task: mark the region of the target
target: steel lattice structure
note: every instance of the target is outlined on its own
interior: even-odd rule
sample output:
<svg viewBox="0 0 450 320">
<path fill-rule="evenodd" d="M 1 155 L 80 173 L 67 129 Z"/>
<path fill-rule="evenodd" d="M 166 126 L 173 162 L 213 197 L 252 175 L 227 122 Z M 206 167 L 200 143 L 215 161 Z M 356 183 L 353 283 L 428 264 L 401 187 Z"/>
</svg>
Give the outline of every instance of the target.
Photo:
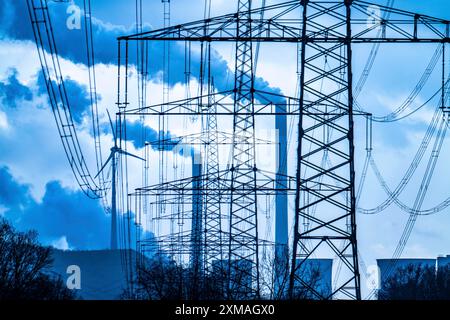
<svg viewBox="0 0 450 320">
<path fill-rule="evenodd" d="M 225 238 L 223 233 L 222 224 L 223 215 L 221 201 L 222 203 L 221 195 L 214 196 L 214 192 L 207 191 L 203 196 L 205 205 L 204 214 L 205 225 L 204 232 L 204 255 L 205 263 L 204 267 L 206 272 L 214 272 L 213 267 L 213 261 L 217 259 L 222 262 L 224 258 Z M 208 83 L 208 105 L 203 111 L 206 115 L 206 120 L 203 124 L 203 141 L 206 147 L 206 157 L 205 161 L 206 165 L 206 171 L 212 182 L 209 186 L 213 189 L 220 189 L 222 186 L 219 177 L 220 168 L 219 161 L 219 137 L 217 117 L 214 113 L 216 112 L 215 96 L 211 94 L 214 89 L 213 83 Z M 210 54 L 210 46 L 207 53 Z M 225 270 L 219 270 L 222 274 Z"/>
<path fill-rule="evenodd" d="M 258 247 L 258 224 L 256 182 L 255 125 L 253 111 L 254 99 L 253 51 L 251 41 L 236 41 L 234 105 L 231 178 L 230 218 L 229 229 L 228 276 L 234 273 L 248 275 L 256 282 L 233 281 L 234 278 L 230 276 L 229 293 L 228 297 L 233 298 L 245 296 L 256 290 L 256 295 L 259 295 L 259 270 Z M 238 13 L 241 17 L 237 22 L 237 28 L 236 33 L 238 38 L 244 38 L 246 34 L 251 33 L 251 0 L 238 0 Z M 249 191 L 239 192 L 232 192 L 236 189 Z M 249 266 L 242 261 L 250 261 Z"/>
<path fill-rule="evenodd" d="M 348 269 L 348 274 L 343 276 L 334 294 L 341 292 L 353 299 L 360 299 L 360 289 L 357 253 L 355 207 L 355 186 L 353 128 L 353 104 L 352 89 L 350 1 L 326 5 L 327 11 L 304 0 L 303 5 L 302 38 L 306 40 L 309 30 L 317 29 L 318 34 L 327 32 L 347 41 L 321 43 L 302 41 L 301 48 L 300 109 L 304 110 L 306 106 L 302 100 L 307 96 L 312 100 L 311 104 L 322 110 L 322 115 L 309 116 L 301 111 L 298 127 L 297 170 L 296 180 L 300 182 L 296 190 L 295 205 L 296 210 L 294 228 L 293 251 L 297 253 L 292 258 L 289 292 L 292 297 L 296 279 L 303 284 L 303 279 L 297 276 L 296 270 L 313 254 L 324 247 L 331 248 L 331 253 L 335 253 Z M 326 169 L 319 165 L 326 152 L 334 165 Z M 321 62 L 325 55 L 330 69 L 326 71 L 318 69 L 317 64 Z M 329 31 L 328 26 L 322 26 L 319 21 L 325 17 L 333 21 L 328 25 L 337 26 Z M 326 140 L 316 138 L 323 132 L 328 136 Z M 311 208 L 315 206 L 320 215 L 311 214 Z M 321 294 L 312 287 L 311 292 L 321 298 Z M 318 90 L 318 86 L 324 80 L 323 90 Z M 302 230 L 299 226 L 300 221 L 307 227 Z M 311 143 L 312 149 L 305 148 L 306 143 Z M 322 102 L 327 102 L 328 106 L 323 106 Z M 327 115 L 331 111 L 333 116 Z"/>
<path fill-rule="evenodd" d="M 171 199 L 181 195 L 187 203 L 195 193 L 221 200 L 214 203 L 206 201 L 207 211 L 223 204 L 222 199 L 229 199 L 229 229 L 225 238 L 228 242 L 228 297 L 233 298 L 259 293 L 259 246 L 257 196 L 283 194 L 295 196 L 294 232 L 292 246 L 289 288 L 290 297 L 295 298 L 296 286 L 307 286 L 298 272 L 305 260 L 317 254 L 337 257 L 346 268 L 331 295 L 325 296 L 311 287 L 311 296 L 323 299 L 340 298 L 361 299 L 358 264 L 355 209 L 354 138 L 353 117 L 360 113 L 353 111 L 352 46 L 356 44 L 377 43 L 449 43 L 449 21 L 380 6 L 381 15 L 372 24 L 368 24 L 370 2 L 343 0 L 316 1 L 300 0 L 252 9 L 249 1 L 239 1 L 239 9 L 236 13 L 138 34 L 120 37 L 120 42 L 141 41 L 231 42 L 236 43 L 235 90 L 166 103 L 139 109 L 128 109 L 120 114 L 124 117 L 134 115 L 205 115 L 228 115 L 233 117 L 233 154 L 231 167 L 225 170 L 212 169 L 200 176 L 140 188 L 134 193 L 138 197 L 156 196 Z M 272 42 L 297 43 L 301 44 L 300 65 L 300 99 L 286 97 L 283 106 L 272 96 L 255 88 L 252 64 L 252 46 L 253 42 Z M 255 146 L 254 118 L 260 114 L 291 116 L 299 116 L 296 177 L 264 172 L 256 167 L 254 150 Z M 233 282 L 231 275 L 234 268 L 251 276 L 252 282 Z M 198 109 L 191 107 L 206 98 L 210 103 L 208 109 Z M 319 163 L 325 154 L 330 159 L 325 165 Z M 220 218 L 214 218 L 208 212 L 208 217 L 218 223 Z M 249 265 L 240 266 L 240 261 L 249 261 Z M 200 179 L 201 183 L 192 186 L 195 179 Z M 265 19 L 257 18 L 263 10 Z M 232 104 L 225 99 L 232 96 Z M 209 135 L 208 143 L 215 138 Z M 301 16 L 295 16 L 294 12 L 300 12 Z M 323 83 L 323 89 L 319 89 L 319 83 Z"/>
</svg>

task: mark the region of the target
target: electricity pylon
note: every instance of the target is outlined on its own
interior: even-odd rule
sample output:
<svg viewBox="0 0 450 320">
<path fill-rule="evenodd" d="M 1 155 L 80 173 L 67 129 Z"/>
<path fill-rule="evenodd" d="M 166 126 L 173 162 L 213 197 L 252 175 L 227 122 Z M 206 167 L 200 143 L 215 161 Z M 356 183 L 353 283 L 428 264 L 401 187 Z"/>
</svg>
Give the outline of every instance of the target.
<svg viewBox="0 0 450 320">
<path fill-rule="evenodd" d="M 227 171 L 219 175 L 226 186 L 220 191 L 232 198 L 230 213 L 230 239 L 232 239 L 228 256 L 229 265 L 237 267 L 237 261 L 250 261 L 251 281 L 238 284 L 230 282 L 230 297 L 240 296 L 247 289 L 258 293 L 258 248 L 261 243 L 257 233 L 257 195 L 284 192 L 295 197 L 289 294 L 294 299 L 298 287 L 307 288 L 312 298 L 324 299 L 341 298 L 361 299 L 358 261 L 355 207 L 354 139 L 353 116 L 365 113 L 353 108 L 352 45 L 378 43 L 449 43 L 449 21 L 377 5 L 379 16 L 370 9 L 375 5 L 364 1 L 338 0 L 295 0 L 251 10 L 249 2 L 239 1 L 239 12 L 134 35 L 120 37 L 121 41 L 166 41 L 231 42 L 236 44 L 235 88 L 230 92 L 213 93 L 218 97 L 233 97 L 233 110 L 227 109 L 221 99 L 217 99 L 217 114 L 234 116 L 234 134 L 242 136 L 235 140 L 231 171 L 231 180 L 227 180 Z M 282 174 L 278 172 L 275 179 L 266 175 L 263 180 L 258 178 L 263 172 L 256 168 L 252 144 L 248 145 L 254 130 L 254 118 L 259 115 L 286 116 L 299 116 L 295 187 L 291 187 L 292 178 L 278 179 Z M 285 97 L 286 103 L 278 108 L 266 108 L 277 104 L 281 97 L 273 97 L 254 86 L 254 75 L 251 70 L 252 42 L 293 43 L 301 45 L 300 63 L 301 67 L 300 99 Z M 345 268 L 336 282 L 337 286 L 329 295 L 308 286 L 301 271 L 306 260 L 314 256 L 329 257 L 342 262 Z M 127 115 L 147 115 L 163 113 L 167 115 L 198 115 L 198 111 L 179 101 L 150 107 L 144 110 L 127 110 Z M 163 191 L 185 195 L 191 184 L 181 181 L 168 184 Z M 155 192 L 157 186 L 141 188 L 140 192 Z M 260 107 L 254 98 L 267 103 Z M 205 191 L 212 192 L 207 186 L 210 181 L 201 188 Z M 326 155 L 329 159 L 322 165 L 320 160 Z M 263 10 L 265 19 L 253 18 L 260 15 Z M 238 231 L 244 231 L 246 236 L 237 236 Z M 181 107 L 182 111 L 175 111 L 175 107 Z"/>
<path fill-rule="evenodd" d="M 228 264 L 229 298 L 245 297 L 253 293 L 259 296 L 258 226 L 257 201 L 255 135 L 255 124 L 253 112 L 254 108 L 254 86 L 252 41 L 243 40 L 236 41 L 235 64 L 233 135 L 231 174 L 231 190 L 246 190 L 231 193 L 230 206 Z M 251 32 L 251 0 L 238 0 L 238 13 L 242 16 L 237 22 L 237 38 L 243 37 Z M 254 281 L 242 281 L 242 279 L 254 279 Z M 231 275 L 240 275 L 235 277 Z"/>
</svg>

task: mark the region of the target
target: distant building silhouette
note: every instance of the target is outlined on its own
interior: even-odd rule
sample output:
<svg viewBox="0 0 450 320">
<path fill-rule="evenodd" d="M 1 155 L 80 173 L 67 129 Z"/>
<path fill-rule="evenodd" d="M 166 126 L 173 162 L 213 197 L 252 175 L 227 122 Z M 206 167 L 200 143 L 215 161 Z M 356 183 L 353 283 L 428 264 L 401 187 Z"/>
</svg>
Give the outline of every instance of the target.
<svg viewBox="0 0 450 320">
<path fill-rule="evenodd" d="M 399 270 L 407 267 L 411 265 L 418 267 L 418 266 L 435 268 L 437 271 L 438 269 L 446 266 L 450 266 L 450 255 L 445 256 L 440 256 L 435 259 L 414 258 L 392 259 L 377 259 L 377 263 L 379 270 L 379 279 L 380 287 L 392 276 Z"/>
<path fill-rule="evenodd" d="M 437 259 L 437 266 L 438 270 L 443 267 L 449 266 L 450 268 L 450 255 L 446 255 L 448 256 L 439 256 Z"/>
<path fill-rule="evenodd" d="M 396 273 L 396 271 L 410 266 L 408 265 L 427 267 L 431 267 L 436 268 L 436 259 L 411 258 L 404 258 L 402 259 L 377 259 L 377 263 L 379 270 L 379 274 L 380 286 L 382 286 L 390 277 Z"/>
</svg>

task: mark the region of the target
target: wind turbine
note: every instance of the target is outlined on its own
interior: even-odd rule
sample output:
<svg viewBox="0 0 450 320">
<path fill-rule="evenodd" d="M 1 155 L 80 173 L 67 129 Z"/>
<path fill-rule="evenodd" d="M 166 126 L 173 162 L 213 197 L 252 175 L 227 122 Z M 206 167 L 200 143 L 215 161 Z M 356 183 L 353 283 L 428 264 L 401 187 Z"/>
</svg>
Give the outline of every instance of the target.
<svg viewBox="0 0 450 320">
<path fill-rule="evenodd" d="M 117 162 L 116 155 L 121 154 L 126 156 L 130 156 L 138 159 L 144 161 L 146 161 L 142 158 L 127 152 L 118 147 L 117 142 L 116 133 L 108 109 L 107 112 L 112 132 L 114 140 L 114 145 L 111 149 L 110 155 L 95 177 L 96 179 L 100 173 L 101 173 L 110 161 L 112 162 L 112 177 L 111 200 L 111 250 L 115 250 L 118 249 L 117 240 L 117 216 L 116 193 L 116 178 Z"/>
</svg>

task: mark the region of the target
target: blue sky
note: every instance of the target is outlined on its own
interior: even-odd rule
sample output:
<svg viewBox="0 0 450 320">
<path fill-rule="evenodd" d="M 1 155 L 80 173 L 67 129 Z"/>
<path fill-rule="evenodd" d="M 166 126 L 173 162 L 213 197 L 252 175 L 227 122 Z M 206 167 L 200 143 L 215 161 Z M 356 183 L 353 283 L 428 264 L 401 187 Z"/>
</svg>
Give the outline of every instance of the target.
<svg viewBox="0 0 450 320">
<path fill-rule="evenodd" d="M 3 0 L 0 5 L 0 150 L 0 214 L 10 219 L 21 229 L 35 228 L 40 233 L 42 242 L 64 248 L 90 249 L 107 247 L 109 240 L 109 216 L 105 214 L 99 201 L 87 199 L 78 188 L 66 160 L 43 86 L 39 63 L 35 50 L 25 0 Z M 382 45 L 373 70 L 358 102 L 376 115 L 386 114 L 402 102 L 414 87 L 437 47 L 433 45 L 404 45 Z M 102 140 L 106 155 L 113 139 L 108 129 L 106 109 L 114 110 L 116 88 L 115 84 L 117 43 L 115 37 L 133 31 L 134 2 L 106 0 L 93 0 L 94 29 L 101 116 L 103 131 Z M 89 163 L 94 167 L 94 149 L 90 126 L 86 63 L 82 30 L 68 30 L 65 26 L 67 17 L 65 4 L 52 4 L 51 9 L 56 38 L 81 144 Z M 374 157 L 391 188 L 398 183 L 418 147 L 437 101 L 431 104 L 410 118 L 391 124 L 374 124 Z M 367 265 L 373 264 L 376 258 L 386 258 L 391 255 L 408 217 L 393 205 L 381 214 L 373 216 L 358 215 L 358 235 L 361 254 Z M 262 45 L 258 67 L 258 87 L 294 96 L 296 75 L 295 47 L 291 46 Z M 434 257 L 439 254 L 450 254 L 450 211 L 446 210 L 433 216 L 419 218 L 404 255 L 410 257 Z M 447 138 L 424 207 L 430 207 L 448 197 L 450 171 L 445 165 L 450 159 Z M 396 7 L 450 20 L 450 3 L 445 0 L 395 0 Z M 233 52 L 231 46 L 219 45 L 215 48 L 213 73 L 221 90 L 230 86 L 229 67 L 233 65 Z M 203 15 L 203 0 L 187 1 L 172 0 L 172 24 L 201 19 Z M 369 172 L 360 206 L 370 208 L 383 201 L 386 196 L 378 185 L 373 175 Z M 146 29 L 162 27 L 162 3 L 158 0 L 144 1 Z M 155 59 L 151 66 L 150 102 L 160 102 L 162 61 Z M 364 122 L 357 120 L 356 157 L 358 178 L 364 159 Z M 413 106 L 425 102 L 440 85 L 439 65 Z M 354 47 L 355 64 L 354 76 L 359 78 L 371 46 Z M 418 169 L 417 176 L 401 197 L 407 204 L 412 204 L 424 170 L 423 166 Z M 234 11 L 234 1 L 213 0 L 213 16 Z M 171 97 L 183 97 L 182 72 L 173 72 Z M 173 44 L 171 65 L 174 70 L 183 69 L 183 48 Z M 136 123 L 131 123 L 129 149 L 137 154 L 141 153 L 141 146 L 135 136 L 139 134 Z M 140 163 L 130 159 L 130 185 L 140 186 Z M 155 122 L 149 121 L 146 126 L 155 137 L 157 132 Z M 198 53 L 194 55 L 193 74 L 198 73 Z M 155 44 L 152 49 L 156 56 L 162 49 L 160 44 Z M 173 134 L 180 134 L 179 128 L 173 126 Z M 291 158 L 289 173 L 293 172 L 294 163 Z M 157 157 L 156 151 L 150 158 L 156 163 Z M 283 52 L 284 63 L 280 64 L 280 52 Z M 382 5 L 387 1 L 373 1 Z"/>
</svg>

